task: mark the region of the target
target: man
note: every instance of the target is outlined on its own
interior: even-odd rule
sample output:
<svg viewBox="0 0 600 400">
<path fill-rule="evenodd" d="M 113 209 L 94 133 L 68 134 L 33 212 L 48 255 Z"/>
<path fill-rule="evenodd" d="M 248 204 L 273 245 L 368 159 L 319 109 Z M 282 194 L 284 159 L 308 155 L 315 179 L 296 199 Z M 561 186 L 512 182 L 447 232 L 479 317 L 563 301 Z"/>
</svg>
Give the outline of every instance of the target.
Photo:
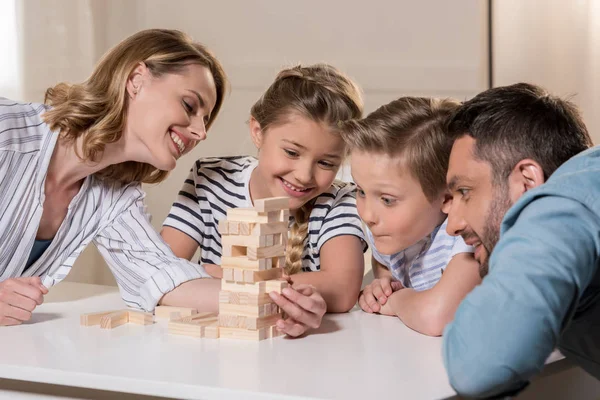
<svg viewBox="0 0 600 400">
<path fill-rule="evenodd" d="M 527 83 L 487 90 L 463 104 L 452 118 L 449 127 L 454 140 L 447 177 L 452 196 L 448 228 L 449 233 L 462 236 L 468 244 L 476 246 L 475 257 L 479 263 L 483 282 L 468 295 L 457 310 L 454 321 L 446 327 L 444 335 L 444 361 L 452 385 L 459 394 L 470 397 L 487 397 L 513 394 L 523 389 L 531 377 L 542 369 L 547 358 L 556 346 L 591 374 L 600 378 L 600 148 L 591 149 L 576 157 L 569 159 L 590 147 L 592 142 L 575 106 Z"/>
</svg>

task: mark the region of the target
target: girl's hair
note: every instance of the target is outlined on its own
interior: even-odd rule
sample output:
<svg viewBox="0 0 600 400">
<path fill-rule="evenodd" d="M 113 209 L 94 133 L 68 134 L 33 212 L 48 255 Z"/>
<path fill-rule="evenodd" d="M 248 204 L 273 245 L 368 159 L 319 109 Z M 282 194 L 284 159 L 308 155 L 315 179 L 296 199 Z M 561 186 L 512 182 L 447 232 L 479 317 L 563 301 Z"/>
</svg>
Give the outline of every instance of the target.
<svg viewBox="0 0 600 400">
<path fill-rule="evenodd" d="M 447 126 L 449 118 L 461 103 L 450 99 L 442 99 L 415 97 L 403 97 L 382 106 L 361 120 L 348 121 L 341 125 L 341 135 L 352 152 L 356 150 L 399 158 L 414 178 L 418 180 L 425 195 L 432 202 L 446 188 L 446 175 L 452 143 L 449 137 Z"/>
<path fill-rule="evenodd" d="M 125 39 L 104 55 L 88 79 L 80 84 L 60 83 L 46 91 L 44 102 L 53 107 L 44 114 L 44 119 L 52 131 L 57 130 L 69 142 L 74 142 L 77 138 L 82 137 L 82 154 L 77 155 L 83 160 L 96 161 L 102 154 L 107 144 L 117 142 L 122 136 L 125 125 L 129 99 L 126 90 L 126 85 L 130 75 L 139 64 L 143 62 L 155 77 L 179 73 L 187 66 L 192 64 L 204 66 L 210 70 L 216 86 L 216 102 L 207 125 L 207 130 L 218 114 L 222 104 L 227 83 L 227 79 L 221 64 L 210 51 L 200 44 L 192 41 L 190 37 L 178 30 L 148 29 L 137 33 Z M 155 183 L 160 182 L 166 178 L 168 173 L 145 163 L 131 161 L 112 165 L 96 173 L 97 177 L 120 181 L 126 183 L 134 182 Z"/>
<path fill-rule="evenodd" d="M 284 124 L 293 116 L 300 116 L 319 123 L 329 126 L 332 133 L 337 133 L 336 127 L 344 121 L 361 117 L 363 108 L 362 96 L 358 87 L 352 80 L 330 65 L 324 64 L 317 64 L 304 67 L 299 65 L 281 71 L 271 85 L 251 109 L 251 115 L 259 124 L 263 132 L 272 127 Z M 291 228 L 291 232 L 286 251 L 286 261 L 285 272 L 290 275 L 302 271 L 302 254 L 308 230 L 308 219 L 313 206 L 312 200 L 296 211 L 295 221 Z"/>
</svg>

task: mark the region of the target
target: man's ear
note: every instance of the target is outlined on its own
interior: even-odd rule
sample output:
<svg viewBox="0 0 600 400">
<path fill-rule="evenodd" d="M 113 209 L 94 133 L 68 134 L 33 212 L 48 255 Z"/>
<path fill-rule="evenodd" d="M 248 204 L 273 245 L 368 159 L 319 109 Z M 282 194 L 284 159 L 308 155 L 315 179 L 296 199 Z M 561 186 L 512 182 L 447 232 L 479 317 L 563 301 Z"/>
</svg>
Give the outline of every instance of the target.
<svg viewBox="0 0 600 400">
<path fill-rule="evenodd" d="M 128 94 L 131 99 L 135 98 L 135 97 L 141 89 L 144 78 L 149 75 L 149 71 L 144 62 L 140 62 L 136 67 L 131 73 L 128 78 L 126 89 Z"/>
<path fill-rule="evenodd" d="M 253 117 L 250 117 L 249 124 L 250 129 L 250 133 L 252 140 L 256 147 L 260 150 L 263 140 L 263 132 L 261 126 L 257 120 Z"/>
<path fill-rule="evenodd" d="M 537 187 L 545 183 L 545 179 L 543 169 L 539 163 L 531 159 L 524 159 L 515 165 L 508 179 L 510 198 L 513 203 L 527 191 Z"/>
</svg>

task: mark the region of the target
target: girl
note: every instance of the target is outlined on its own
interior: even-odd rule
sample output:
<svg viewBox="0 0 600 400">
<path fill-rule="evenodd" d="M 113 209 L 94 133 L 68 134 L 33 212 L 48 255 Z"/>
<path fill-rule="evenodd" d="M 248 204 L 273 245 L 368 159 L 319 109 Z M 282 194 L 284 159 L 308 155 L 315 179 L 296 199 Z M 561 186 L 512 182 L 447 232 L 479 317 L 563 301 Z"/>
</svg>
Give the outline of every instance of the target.
<svg viewBox="0 0 600 400">
<path fill-rule="evenodd" d="M 250 135 L 259 152 L 258 159 L 248 156 L 200 159 L 195 163 L 165 223 L 161 234 L 177 256 L 190 260 L 200 245 L 200 263 L 207 267 L 221 263 L 221 239 L 217 230 L 218 222 L 225 217 L 227 208 L 252 207 L 254 199 L 283 196 L 290 197 L 291 229 L 286 256 L 285 272 L 292 277 L 293 289 L 284 291 L 284 296 L 271 295 L 291 318 L 277 323 L 279 329 L 293 336 L 301 335 L 309 327 L 318 327 L 326 308 L 329 312 L 346 312 L 354 306 L 360 289 L 364 267 L 362 252 L 365 248 L 361 223 L 356 210 L 354 185 L 333 182 L 346 153 L 345 144 L 334 128 L 342 121 L 361 117 L 362 103 L 359 91 L 354 83 L 330 65 L 316 65 L 307 67 L 299 66 L 281 71 L 266 92 L 251 109 Z"/>
<path fill-rule="evenodd" d="M 47 289 L 66 277 L 79 253 L 92 241 L 96 244 L 114 274 L 124 300 L 130 306 L 152 310 L 159 301 L 165 304 L 196 306 L 186 294 L 192 289 L 218 293 L 218 283 L 208 279 L 181 284 L 208 275 L 202 268 L 176 257 L 155 232 L 144 214 L 142 182 L 153 183 L 162 181 L 180 157 L 206 138 L 206 131 L 214 121 L 221 107 L 226 81 L 221 65 L 208 50 L 179 31 L 165 30 L 146 30 L 125 39 L 103 57 L 88 80 L 80 84 L 58 84 L 46 92 L 46 105 L 20 103 L 7 100 L 0 100 L 0 325 L 15 325 L 29 319 L 34 308 L 42 302 Z M 216 309 L 216 302 L 198 305 L 204 309 Z"/>
</svg>

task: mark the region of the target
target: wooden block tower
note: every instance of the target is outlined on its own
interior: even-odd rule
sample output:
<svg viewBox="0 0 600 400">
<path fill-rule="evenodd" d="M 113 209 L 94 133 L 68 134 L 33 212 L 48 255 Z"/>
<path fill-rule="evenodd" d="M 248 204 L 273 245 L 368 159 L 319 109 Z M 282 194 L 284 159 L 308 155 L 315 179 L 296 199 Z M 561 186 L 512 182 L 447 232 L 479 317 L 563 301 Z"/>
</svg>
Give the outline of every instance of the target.
<svg viewBox="0 0 600 400">
<path fill-rule="evenodd" d="M 219 337 L 226 338 L 261 340 L 279 335 L 274 325 L 282 316 L 281 311 L 267 294 L 272 291 L 279 292 L 288 285 L 286 281 L 281 279 L 285 262 L 285 250 L 288 238 L 289 197 L 255 200 L 255 208 L 236 208 L 227 210 L 227 219 L 220 221 L 219 226 L 222 242 L 222 252 L 221 265 L 223 269 L 222 287 L 219 296 Z"/>
</svg>

